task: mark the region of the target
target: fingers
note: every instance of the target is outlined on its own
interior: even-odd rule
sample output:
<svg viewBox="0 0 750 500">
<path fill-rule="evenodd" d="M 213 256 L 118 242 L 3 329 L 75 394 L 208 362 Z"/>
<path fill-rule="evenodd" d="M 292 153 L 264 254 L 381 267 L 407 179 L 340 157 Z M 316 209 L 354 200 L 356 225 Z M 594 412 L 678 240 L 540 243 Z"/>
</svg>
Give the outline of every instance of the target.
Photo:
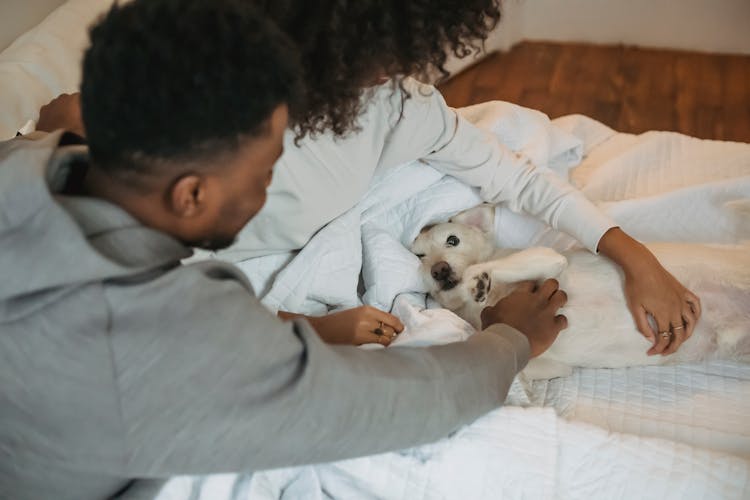
<svg viewBox="0 0 750 500">
<path fill-rule="evenodd" d="M 378 343 L 387 347 L 393 341 L 399 332 L 403 331 L 404 327 L 400 320 L 395 316 L 373 307 L 369 306 L 365 306 L 365 311 L 369 317 L 367 323 L 371 325 L 366 335 L 368 342 Z"/>
<path fill-rule="evenodd" d="M 388 346 L 391 343 L 395 336 L 383 335 L 378 335 L 372 334 L 374 338 L 372 341 L 374 343 L 378 343 L 384 346 Z"/>
<path fill-rule="evenodd" d="M 698 320 L 698 318 L 690 307 L 683 310 L 682 317 L 683 322 L 685 330 L 686 339 L 691 337 L 692 335 Z"/>
<path fill-rule="evenodd" d="M 358 333 L 353 343 L 354 345 L 373 344 L 379 344 L 385 347 L 389 346 L 394 339 L 395 338 L 388 335 L 378 335 L 369 331 Z"/>
<path fill-rule="evenodd" d="M 702 312 L 702 308 L 700 298 L 691 292 L 687 291 L 685 300 L 688 305 L 694 319 L 694 323 L 697 323 L 701 316 Z"/>
<path fill-rule="evenodd" d="M 536 283 L 533 281 L 520 281 L 522 282 L 518 282 L 515 291 L 532 292 L 536 289 Z"/>
<path fill-rule="evenodd" d="M 556 325 L 562 330 L 566 329 L 568 326 L 568 322 L 566 316 L 562 315 L 556 315 L 554 319 Z"/>
<path fill-rule="evenodd" d="M 374 330 L 370 332 L 367 332 L 367 336 L 368 342 L 377 343 L 386 346 L 390 345 L 396 338 L 398 334 L 394 329 L 387 325 L 383 324 L 382 327 L 378 327 Z"/>
<path fill-rule="evenodd" d="M 555 311 L 563 307 L 567 302 L 567 293 L 559 288 L 559 282 L 554 279 L 548 279 L 539 287 L 538 292 L 540 295 L 548 300 L 548 307 L 551 307 Z M 559 325 L 563 323 L 565 324 L 561 328 L 567 328 L 567 318 L 562 315 L 557 315 L 555 318 L 555 323 Z"/>
<path fill-rule="evenodd" d="M 567 295 L 565 291 L 558 289 L 552 295 L 549 299 L 549 303 L 555 310 L 559 309 L 564 306 L 567 302 Z"/>
<path fill-rule="evenodd" d="M 378 326 L 365 330 L 359 330 L 355 335 L 353 344 L 357 345 L 368 344 L 379 344 L 385 347 L 389 346 L 397 337 L 397 333 L 391 328 L 384 324 L 381 329 L 378 322 Z M 378 329 L 383 333 L 376 333 Z"/>
<path fill-rule="evenodd" d="M 538 291 L 544 298 L 550 299 L 554 293 L 558 291 L 559 287 L 558 281 L 554 279 L 547 279 L 539 286 Z"/>
<path fill-rule="evenodd" d="M 681 316 L 681 322 L 684 326 L 685 340 L 691 337 L 701 315 L 702 311 L 701 305 L 699 297 L 687 290 Z"/>
<path fill-rule="evenodd" d="M 635 320 L 637 328 L 641 334 L 649 340 L 653 345 L 656 341 L 656 334 L 650 324 L 648 320 L 648 313 L 641 307 L 637 307 L 635 310 L 631 309 L 631 312 Z"/>
<path fill-rule="evenodd" d="M 685 291 L 685 298 L 679 317 L 672 316 L 672 320 L 665 324 L 664 320 L 656 319 L 659 331 L 659 337 L 653 347 L 649 350 L 648 354 L 655 354 L 670 355 L 677 351 L 680 347 L 692 334 L 700 316 L 701 310 L 700 299 L 693 292 Z M 666 333 L 670 334 L 668 337 Z"/>
<path fill-rule="evenodd" d="M 657 322 L 658 334 L 656 338 L 656 342 L 647 353 L 649 355 L 658 354 L 662 354 L 669 345 L 673 337 L 670 324 L 658 318 L 654 318 Z"/>
<path fill-rule="evenodd" d="M 671 340 L 669 345 L 662 353 L 662 355 L 668 355 L 674 353 L 687 338 L 686 331 L 682 318 L 671 321 L 670 324 Z"/>
<path fill-rule="evenodd" d="M 384 325 L 383 329 L 386 336 L 388 336 L 393 341 L 400 332 L 398 332 L 393 328 L 388 325 Z"/>
<path fill-rule="evenodd" d="M 394 332 L 398 333 L 403 331 L 404 327 L 400 320 L 395 316 L 370 306 L 365 306 L 370 314 L 373 321 L 376 323 L 382 322 L 384 326 L 390 327 Z"/>
</svg>

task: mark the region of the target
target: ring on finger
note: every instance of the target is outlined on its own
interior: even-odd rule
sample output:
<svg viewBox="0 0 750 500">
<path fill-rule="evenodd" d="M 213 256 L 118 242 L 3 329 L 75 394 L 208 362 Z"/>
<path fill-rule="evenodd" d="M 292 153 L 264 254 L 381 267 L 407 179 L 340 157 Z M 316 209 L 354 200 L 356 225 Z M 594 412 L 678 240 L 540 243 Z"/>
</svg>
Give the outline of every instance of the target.
<svg viewBox="0 0 750 500">
<path fill-rule="evenodd" d="M 660 332 L 659 334 L 662 338 L 667 339 L 671 337 L 672 335 L 673 334 L 669 331 L 662 331 L 664 332 Z"/>
<path fill-rule="evenodd" d="M 372 332 L 373 333 L 379 336 L 382 336 L 384 333 L 383 327 L 383 323 L 381 320 L 379 323 L 379 326 L 375 328 Z"/>
<path fill-rule="evenodd" d="M 672 332 L 674 332 L 681 329 L 684 329 L 684 325 L 681 325 L 677 326 L 672 326 L 671 328 Z"/>
</svg>

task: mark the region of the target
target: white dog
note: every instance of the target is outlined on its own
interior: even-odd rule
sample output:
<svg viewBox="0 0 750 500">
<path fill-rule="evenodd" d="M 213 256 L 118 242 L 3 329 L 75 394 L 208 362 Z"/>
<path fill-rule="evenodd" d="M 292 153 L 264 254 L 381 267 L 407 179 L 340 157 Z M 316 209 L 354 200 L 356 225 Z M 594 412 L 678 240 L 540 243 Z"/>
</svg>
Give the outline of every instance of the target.
<svg viewBox="0 0 750 500">
<path fill-rule="evenodd" d="M 479 329 L 481 310 L 512 292 L 514 282 L 557 278 L 569 301 L 560 312 L 568 318 L 568 325 L 548 351 L 530 362 L 524 372 L 527 379 L 550 378 L 570 374 L 572 366 L 599 367 L 615 367 L 695 361 L 711 357 L 750 360 L 750 245 L 718 246 L 691 244 L 653 244 L 648 246 L 665 268 L 702 299 L 702 317 L 693 334 L 674 354 L 665 356 L 645 354 L 651 345 L 638 331 L 627 306 L 623 290 L 623 277 L 618 267 L 608 259 L 583 250 L 568 252 L 564 256 L 549 248 L 537 247 L 519 251 L 499 249 L 493 245 L 494 206 L 482 205 L 457 215 L 448 222 L 424 228 L 410 248 L 421 260 L 421 271 L 432 295 L 438 302 Z"/>
</svg>

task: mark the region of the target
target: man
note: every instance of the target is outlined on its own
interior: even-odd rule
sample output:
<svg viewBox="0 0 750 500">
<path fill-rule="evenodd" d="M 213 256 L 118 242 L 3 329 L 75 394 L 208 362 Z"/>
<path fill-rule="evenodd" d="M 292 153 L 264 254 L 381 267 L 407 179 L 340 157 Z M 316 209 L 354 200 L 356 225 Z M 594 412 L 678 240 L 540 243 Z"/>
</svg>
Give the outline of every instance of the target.
<svg viewBox="0 0 750 500">
<path fill-rule="evenodd" d="M 243 275 L 233 266 L 212 261 L 181 267 L 179 261 L 192 253 L 188 247 L 219 248 L 226 245 L 263 205 L 289 116 L 296 117 L 300 99 L 298 62 L 286 36 L 242 0 L 140 0 L 113 8 L 91 32 L 91 46 L 85 55 L 81 99 L 89 147 L 75 144 L 75 137 L 58 131 L 37 139 L 19 138 L 0 145 L 0 395 L 0 498 L 106 498 L 126 489 L 132 479 L 249 470 L 326 461 L 412 446 L 439 438 L 502 403 L 513 378 L 531 356 L 543 353 L 566 323 L 556 313 L 566 300 L 554 281 L 521 289 L 484 313 L 484 330 L 467 342 L 425 349 L 389 349 L 377 352 L 325 345 L 306 321 L 283 323 L 259 305 Z"/>
</svg>

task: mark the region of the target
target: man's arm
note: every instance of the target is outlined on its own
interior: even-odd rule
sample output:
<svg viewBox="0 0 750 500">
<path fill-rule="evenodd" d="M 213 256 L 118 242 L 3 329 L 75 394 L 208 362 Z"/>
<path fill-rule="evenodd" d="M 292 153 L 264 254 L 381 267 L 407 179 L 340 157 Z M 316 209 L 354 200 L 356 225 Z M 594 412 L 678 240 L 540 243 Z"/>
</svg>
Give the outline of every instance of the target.
<svg viewBox="0 0 750 500">
<path fill-rule="evenodd" d="M 283 322 L 262 307 L 230 273 L 204 272 L 192 266 L 171 272 L 143 286 L 110 287 L 107 298 L 113 308 L 111 342 L 121 402 L 128 475 L 148 477 L 262 469 L 334 460 L 398 449 L 434 441 L 502 404 L 515 374 L 526 365 L 530 348 L 525 336 L 510 327 L 496 325 L 462 343 L 426 348 L 396 348 L 374 351 L 325 344 L 305 321 Z"/>
</svg>

